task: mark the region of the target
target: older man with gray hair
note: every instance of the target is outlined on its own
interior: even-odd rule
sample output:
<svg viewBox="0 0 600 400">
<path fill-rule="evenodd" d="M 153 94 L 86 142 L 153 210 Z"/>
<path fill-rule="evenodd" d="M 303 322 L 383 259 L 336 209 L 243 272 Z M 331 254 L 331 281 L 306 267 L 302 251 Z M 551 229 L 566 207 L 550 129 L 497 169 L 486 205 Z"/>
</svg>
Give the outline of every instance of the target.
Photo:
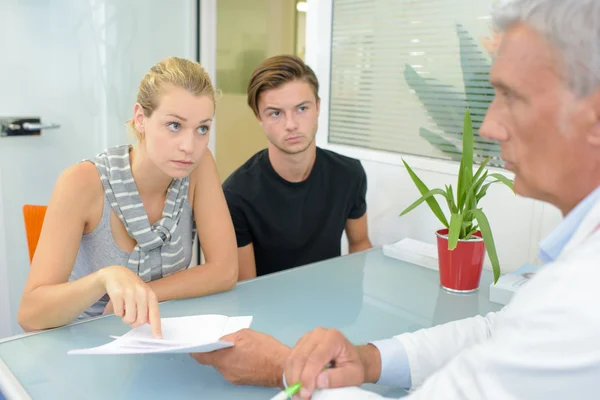
<svg viewBox="0 0 600 400">
<path fill-rule="evenodd" d="M 490 77 L 497 93 L 481 128 L 481 136 L 499 141 L 507 169 L 515 172 L 515 189 L 518 194 L 548 202 L 558 207 L 566 218 L 541 245 L 540 256 L 546 267 L 513 297 L 513 301 L 501 311 L 402 335 L 356 348 L 337 330 L 317 329 L 300 340 L 287 359 L 285 373 L 288 382 L 302 381 L 301 398 L 309 398 L 316 388 L 337 388 L 373 382 L 416 388 L 407 398 L 417 399 L 600 399 L 600 150 L 600 0 L 514 0 L 497 2 L 493 9 L 493 21 L 504 34 Z M 315 391 L 314 399 L 374 399 L 380 396 L 355 388 Z M 323 372 L 323 367 L 332 361 L 336 366 Z"/>
</svg>

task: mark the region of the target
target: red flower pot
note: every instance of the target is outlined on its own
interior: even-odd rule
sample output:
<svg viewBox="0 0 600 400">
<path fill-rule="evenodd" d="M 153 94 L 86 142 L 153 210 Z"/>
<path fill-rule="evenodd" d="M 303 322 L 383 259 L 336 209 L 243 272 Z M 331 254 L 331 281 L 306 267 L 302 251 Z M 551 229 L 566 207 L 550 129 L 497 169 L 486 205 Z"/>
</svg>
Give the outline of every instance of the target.
<svg viewBox="0 0 600 400">
<path fill-rule="evenodd" d="M 455 250 L 448 250 L 448 229 L 441 229 L 436 232 L 439 263 L 440 281 L 441 286 L 446 289 L 453 292 L 471 292 L 478 289 L 482 270 L 485 253 L 485 247 L 484 242 L 479 231 L 474 234 L 470 240 L 459 240 Z"/>
</svg>

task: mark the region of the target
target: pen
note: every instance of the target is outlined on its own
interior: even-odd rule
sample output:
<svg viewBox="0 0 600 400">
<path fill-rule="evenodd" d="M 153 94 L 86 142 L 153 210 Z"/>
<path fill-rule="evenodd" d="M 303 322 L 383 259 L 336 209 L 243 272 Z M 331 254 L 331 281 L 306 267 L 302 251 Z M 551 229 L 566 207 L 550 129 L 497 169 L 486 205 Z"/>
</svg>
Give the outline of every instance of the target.
<svg viewBox="0 0 600 400">
<path fill-rule="evenodd" d="M 301 387 L 301 383 L 297 382 L 284 390 L 278 393 L 278 394 L 271 398 L 271 400 L 287 400 L 293 396 L 300 391 Z"/>
<path fill-rule="evenodd" d="M 299 392 L 301 388 L 301 382 L 297 382 L 294 384 L 289 386 L 285 389 L 270 399 L 271 400 L 287 400 Z M 323 369 L 324 370 L 333 367 L 333 362 L 328 363 Z"/>
</svg>

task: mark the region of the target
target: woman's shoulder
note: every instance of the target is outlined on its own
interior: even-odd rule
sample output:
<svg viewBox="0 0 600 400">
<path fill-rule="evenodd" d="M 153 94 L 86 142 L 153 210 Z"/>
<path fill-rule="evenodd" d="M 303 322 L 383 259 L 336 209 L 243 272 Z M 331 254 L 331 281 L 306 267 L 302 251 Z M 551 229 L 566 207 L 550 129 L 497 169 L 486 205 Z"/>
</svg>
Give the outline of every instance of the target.
<svg viewBox="0 0 600 400">
<path fill-rule="evenodd" d="M 89 162 L 82 162 L 71 166 L 61 173 L 56 182 L 49 205 L 49 211 L 52 210 L 62 218 L 68 215 L 74 224 L 77 220 L 86 224 L 86 232 L 88 224 L 100 219 L 104 200 L 104 193 L 101 181 L 94 165 Z"/>
<path fill-rule="evenodd" d="M 95 165 L 92 162 L 84 161 L 69 167 L 62 172 L 57 181 L 56 187 L 62 192 L 72 198 L 76 198 L 79 200 L 88 202 L 93 199 L 97 198 L 103 194 L 103 189 L 101 181 Z"/>
</svg>

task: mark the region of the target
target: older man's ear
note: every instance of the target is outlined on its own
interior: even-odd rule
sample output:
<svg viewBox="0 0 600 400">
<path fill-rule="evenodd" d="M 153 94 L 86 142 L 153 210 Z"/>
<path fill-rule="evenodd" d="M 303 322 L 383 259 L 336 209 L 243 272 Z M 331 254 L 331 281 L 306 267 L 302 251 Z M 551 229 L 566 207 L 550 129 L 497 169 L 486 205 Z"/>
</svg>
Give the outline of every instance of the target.
<svg viewBox="0 0 600 400">
<path fill-rule="evenodd" d="M 597 148 L 600 147 L 600 88 L 583 100 L 583 106 L 584 108 L 581 113 L 583 115 L 577 115 L 576 119 L 586 125 L 583 130 L 586 134 L 587 142 L 592 146 Z"/>
</svg>

